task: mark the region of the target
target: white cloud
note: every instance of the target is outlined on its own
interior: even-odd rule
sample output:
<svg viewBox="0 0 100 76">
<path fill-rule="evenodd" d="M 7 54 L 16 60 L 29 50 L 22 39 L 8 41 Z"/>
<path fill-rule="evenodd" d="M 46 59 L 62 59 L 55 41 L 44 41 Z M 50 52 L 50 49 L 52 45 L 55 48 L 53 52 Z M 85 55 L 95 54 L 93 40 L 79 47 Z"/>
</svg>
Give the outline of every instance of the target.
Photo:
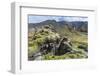
<svg viewBox="0 0 100 76">
<path fill-rule="evenodd" d="M 41 22 L 46 20 L 50 20 L 63 21 L 88 21 L 88 18 L 86 17 L 72 16 L 40 16 L 36 15 L 38 16 L 34 15 L 32 15 L 28 17 L 29 21 L 28 19 L 29 23 L 36 23 Z"/>
</svg>

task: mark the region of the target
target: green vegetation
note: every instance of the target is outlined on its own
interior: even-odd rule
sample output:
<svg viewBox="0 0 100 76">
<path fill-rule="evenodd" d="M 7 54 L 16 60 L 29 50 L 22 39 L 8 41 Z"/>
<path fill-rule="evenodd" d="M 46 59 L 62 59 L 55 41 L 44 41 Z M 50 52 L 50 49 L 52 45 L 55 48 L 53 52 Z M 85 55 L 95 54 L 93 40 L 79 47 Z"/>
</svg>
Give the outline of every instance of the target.
<svg viewBox="0 0 100 76">
<path fill-rule="evenodd" d="M 77 59 L 84 58 L 88 58 L 87 52 L 84 50 L 86 50 L 88 46 L 88 42 L 87 39 L 88 41 L 87 35 L 88 34 L 77 31 L 68 29 L 68 27 L 64 27 L 64 29 L 58 28 L 56 31 L 58 32 L 54 32 L 50 29 L 45 29 L 41 28 L 41 30 L 39 27 L 39 31 L 38 31 L 35 33 L 29 32 L 28 41 L 28 57 L 32 56 L 33 54 L 34 53 L 35 53 L 40 50 L 40 46 L 44 44 L 47 38 L 50 40 L 54 40 L 55 42 L 56 38 L 57 38 L 65 36 L 65 37 L 69 38 L 72 44 L 72 47 L 71 47 L 73 50 L 73 52 L 69 52 L 62 55 L 53 55 L 52 52 L 50 52 L 47 54 L 42 55 L 44 61 L 45 60 L 51 60 L 66 59 Z M 61 51 L 63 51 L 62 49 Z"/>
<path fill-rule="evenodd" d="M 59 56 L 57 56 L 49 54 L 43 56 L 45 60 L 52 60 L 65 59 L 74 59 L 87 58 L 87 55 L 84 55 L 84 52 L 80 51 L 79 52 L 73 53 L 67 53 L 63 55 Z"/>
</svg>

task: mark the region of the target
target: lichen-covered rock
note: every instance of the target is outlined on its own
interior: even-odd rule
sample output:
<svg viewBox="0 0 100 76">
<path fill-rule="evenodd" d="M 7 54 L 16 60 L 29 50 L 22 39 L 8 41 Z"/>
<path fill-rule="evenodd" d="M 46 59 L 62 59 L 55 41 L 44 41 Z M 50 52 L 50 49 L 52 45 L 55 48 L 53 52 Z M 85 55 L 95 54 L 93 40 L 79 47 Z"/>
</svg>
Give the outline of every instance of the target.
<svg viewBox="0 0 100 76">
<path fill-rule="evenodd" d="M 72 51 L 72 44 L 71 43 L 67 37 L 63 37 L 60 41 L 56 52 L 55 54 L 58 55 L 63 55 L 64 54 Z"/>
</svg>

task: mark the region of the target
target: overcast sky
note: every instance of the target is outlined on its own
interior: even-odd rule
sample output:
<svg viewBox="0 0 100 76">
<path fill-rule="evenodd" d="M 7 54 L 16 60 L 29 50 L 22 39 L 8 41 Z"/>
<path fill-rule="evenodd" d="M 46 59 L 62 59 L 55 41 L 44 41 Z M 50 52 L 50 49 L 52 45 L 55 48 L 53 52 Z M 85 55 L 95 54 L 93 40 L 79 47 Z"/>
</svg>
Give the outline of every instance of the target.
<svg viewBox="0 0 100 76">
<path fill-rule="evenodd" d="M 88 18 L 86 17 L 72 16 L 43 16 L 33 15 L 29 15 L 28 18 L 28 23 L 38 23 L 46 20 L 50 20 L 63 21 L 88 21 Z"/>
</svg>

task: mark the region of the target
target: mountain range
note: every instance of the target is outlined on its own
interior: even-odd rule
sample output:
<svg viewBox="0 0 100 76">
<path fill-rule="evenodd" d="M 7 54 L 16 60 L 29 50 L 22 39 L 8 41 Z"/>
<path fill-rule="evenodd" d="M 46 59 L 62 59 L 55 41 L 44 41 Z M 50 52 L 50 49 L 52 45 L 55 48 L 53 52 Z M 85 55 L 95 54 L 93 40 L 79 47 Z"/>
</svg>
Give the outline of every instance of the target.
<svg viewBox="0 0 100 76">
<path fill-rule="evenodd" d="M 88 22 L 86 21 L 74 21 L 70 22 L 66 21 L 61 21 L 57 22 L 56 20 L 45 20 L 47 21 L 43 21 L 39 23 L 28 23 L 28 27 L 29 29 L 37 27 L 40 28 L 45 25 L 52 25 L 56 31 L 65 30 L 73 30 L 81 32 L 86 32 L 87 34 L 88 30 Z"/>
</svg>

